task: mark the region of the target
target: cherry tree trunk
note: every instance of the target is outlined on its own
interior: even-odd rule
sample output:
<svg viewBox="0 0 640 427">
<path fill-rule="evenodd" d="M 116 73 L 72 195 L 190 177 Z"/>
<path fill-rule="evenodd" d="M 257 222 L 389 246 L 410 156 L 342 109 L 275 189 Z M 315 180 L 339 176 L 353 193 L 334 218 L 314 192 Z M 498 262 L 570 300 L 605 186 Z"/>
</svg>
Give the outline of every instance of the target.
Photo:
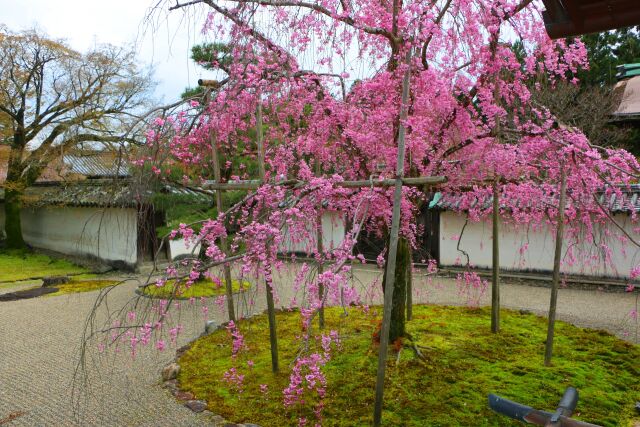
<svg viewBox="0 0 640 427">
<path fill-rule="evenodd" d="M 398 246 L 397 250 L 394 286 L 392 303 L 391 320 L 389 334 L 389 342 L 394 342 L 405 335 L 406 311 L 407 292 L 409 288 L 410 290 L 412 258 L 411 246 L 406 238 L 400 236 L 398 242 Z M 382 283 L 383 291 L 386 292 L 386 273 Z M 385 264 L 385 273 L 387 268 Z"/>
<path fill-rule="evenodd" d="M 6 188 L 5 193 L 4 209 L 5 213 L 5 230 L 7 238 L 6 246 L 11 249 L 24 249 L 26 246 L 22 233 L 20 213 L 22 206 L 22 192 L 17 191 Z"/>
</svg>

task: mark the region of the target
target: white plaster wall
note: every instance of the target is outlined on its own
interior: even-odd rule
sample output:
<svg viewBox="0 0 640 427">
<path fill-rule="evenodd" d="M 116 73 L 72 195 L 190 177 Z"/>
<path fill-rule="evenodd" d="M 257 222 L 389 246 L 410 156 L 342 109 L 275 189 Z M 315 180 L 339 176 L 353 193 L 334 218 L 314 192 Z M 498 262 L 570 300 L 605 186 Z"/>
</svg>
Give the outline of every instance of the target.
<svg viewBox="0 0 640 427">
<path fill-rule="evenodd" d="M 79 207 L 43 207 L 38 209 L 24 208 L 21 212 L 22 229 L 24 239 L 29 245 L 71 255 L 92 256 L 108 261 L 121 261 L 134 266 L 137 262 L 137 217 L 136 210 L 132 208 L 101 208 Z M 4 230 L 4 212 L 0 210 L 0 229 Z"/>
<path fill-rule="evenodd" d="M 343 243 L 345 235 L 345 222 L 343 217 L 337 212 L 324 212 L 321 219 L 322 221 L 323 246 L 325 250 L 330 250 L 339 246 Z M 316 250 L 317 246 L 317 237 L 316 233 L 315 222 L 309 221 L 307 228 L 307 232 L 302 236 L 290 236 L 287 229 L 284 230 L 284 239 L 279 248 L 279 252 L 295 252 L 308 253 Z"/>
<path fill-rule="evenodd" d="M 187 245 L 184 239 L 168 240 L 169 248 L 169 257 L 172 261 L 181 256 L 189 255 L 193 255 L 197 256 L 200 251 L 200 244 L 197 244 L 195 248 L 191 245 Z"/>
<path fill-rule="evenodd" d="M 640 265 L 640 251 L 632 243 L 620 241 L 622 234 L 613 224 L 595 229 L 593 235 L 583 235 L 577 240 L 567 234 L 564 245 L 561 271 L 565 273 L 591 276 L 628 278 L 631 268 Z M 440 225 L 440 262 L 442 266 L 452 266 L 466 263 L 466 256 L 456 248 L 460 239 L 460 248 L 468 253 L 471 265 L 489 269 L 492 265 L 492 228 L 490 219 L 484 222 L 469 222 L 462 234 L 466 216 L 450 211 L 441 212 Z M 531 227 L 518 227 L 500 222 L 500 267 L 509 270 L 534 271 L 552 271 L 555 245 L 555 230 L 545 225 L 537 228 Z M 615 219 L 631 235 L 638 240 L 640 236 L 634 230 L 637 226 L 632 224 L 628 214 L 616 214 Z M 607 262 L 607 251 L 601 248 L 602 242 L 607 245 L 612 254 Z"/>
</svg>

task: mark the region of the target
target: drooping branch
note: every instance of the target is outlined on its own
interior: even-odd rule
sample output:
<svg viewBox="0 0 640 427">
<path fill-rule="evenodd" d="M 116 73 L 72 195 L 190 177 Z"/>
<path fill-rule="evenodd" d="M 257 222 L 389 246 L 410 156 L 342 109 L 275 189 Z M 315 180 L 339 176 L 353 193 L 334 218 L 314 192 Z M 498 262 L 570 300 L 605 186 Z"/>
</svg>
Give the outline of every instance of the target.
<svg viewBox="0 0 640 427">
<path fill-rule="evenodd" d="M 429 67 L 427 60 L 427 53 L 429 45 L 433 38 L 433 31 L 430 31 L 429 35 L 424 42 L 421 49 L 421 59 L 424 69 L 428 69 Z M 453 0 L 447 0 L 447 2 L 442 8 L 439 13 L 434 22 L 434 27 L 437 27 L 441 22 L 451 5 Z"/>
<path fill-rule="evenodd" d="M 304 1 L 274 0 L 230 0 L 239 4 L 256 4 L 265 6 L 284 7 L 297 7 L 312 10 L 328 17 L 344 23 L 354 28 L 370 34 L 384 36 L 393 42 L 396 40 L 390 32 L 381 28 L 358 24 L 356 20 L 350 16 L 339 15 L 331 11 L 325 7 L 318 4 Z M 181 8 L 194 4 L 201 3 L 205 3 L 218 12 L 231 19 L 239 25 L 240 25 L 235 19 L 228 15 L 229 10 L 216 4 L 211 0 L 202 0 L 177 5 L 170 7 L 170 10 Z"/>
</svg>

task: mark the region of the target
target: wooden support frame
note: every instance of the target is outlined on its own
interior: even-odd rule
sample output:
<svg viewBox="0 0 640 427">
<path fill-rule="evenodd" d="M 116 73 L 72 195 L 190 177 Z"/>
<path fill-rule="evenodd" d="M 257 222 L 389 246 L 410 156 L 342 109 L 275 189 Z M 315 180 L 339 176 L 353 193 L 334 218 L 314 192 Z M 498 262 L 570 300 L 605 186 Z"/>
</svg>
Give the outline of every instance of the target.
<svg viewBox="0 0 640 427">
<path fill-rule="evenodd" d="M 336 187 L 357 189 L 394 187 L 394 199 L 386 284 L 389 285 L 385 297 L 383 321 L 381 335 L 381 343 L 378 362 L 378 374 L 376 388 L 376 403 L 374 409 L 374 425 L 379 425 L 381 421 L 385 368 L 387 355 L 396 261 L 396 256 L 399 237 L 400 208 L 403 186 L 433 186 L 448 182 L 445 176 L 425 176 L 408 178 L 404 177 L 405 138 L 406 132 L 405 122 L 408 115 L 410 68 L 408 66 L 403 80 L 402 101 L 398 142 L 398 155 L 396 169 L 396 178 L 392 179 L 385 178 L 377 179 L 343 181 L 335 183 Z M 221 177 L 217 149 L 212 150 L 215 181 L 207 181 L 203 184 L 189 186 L 201 191 L 216 190 L 216 205 L 221 208 L 221 191 L 254 190 L 265 184 L 295 188 L 299 188 L 309 184 L 309 182 L 294 179 L 266 182 L 265 161 L 265 154 L 260 94 L 257 94 L 256 123 L 257 132 L 256 139 L 258 151 L 259 180 L 221 182 Z M 275 374 L 279 371 L 278 347 L 274 301 L 270 271 L 266 273 L 265 282 L 272 362 L 272 369 Z M 323 249 L 322 222 L 320 214 L 316 220 L 318 228 L 317 237 L 317 250 L 321 253 Z M 199 85 L 215 89 L 217 82 L 202 81 Z M 320 328 L 324 327 L 323 305 L 319 309 Z M 316 175 L 321 176 L 321 166 L 318 160 L 316 164 Z M 318 276 L 323 272 L 322 260 L 318 260 Z M 319 298 L 324 301 L 324 289 L 319 286 Z M 410 64 L 411 52 L 407 52 L 407 64 Z M 228 257 L 228 260 L 238 259 L 238 256 Z M 211 147 L 215 147 L 214 140 Z"/>
</svg>

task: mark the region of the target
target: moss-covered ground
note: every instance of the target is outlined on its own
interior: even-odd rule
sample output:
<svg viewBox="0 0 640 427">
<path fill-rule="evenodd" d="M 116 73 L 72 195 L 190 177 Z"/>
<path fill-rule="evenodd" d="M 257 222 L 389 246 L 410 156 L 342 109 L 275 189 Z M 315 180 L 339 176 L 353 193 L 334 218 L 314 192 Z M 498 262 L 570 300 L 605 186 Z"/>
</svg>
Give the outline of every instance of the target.
<svg viewBox="0 0 640 427">
<path fill-rule="evenodd" d="M 68 283 L 52 286 L 59 290 L 46 296 L 54 296 L 67 294 L 93 291 L 111 286 L 118 285 L 120 282 L 112 280 L 94 280 L 74 279 Z"/>
<path fill-rule="evenodd" d="M 25 251 L 14 251 L 4 250 L 0 252 L 0 282 L 10 282 L 47 277 L 48 276 L 73 275 L 85 273 L 90 273 L 87 269 L 73 264 L 65 260 L 52 258 L 46 255 Z"/>
<path fill-rule="evenodd" d="M 143 294 L 151 297 L 165 299 L 174 298 L 181 299 L 198 298 L 205 297 L 205 298 L 225 295 L 225 282 L 222 278 L 218 284 L 210 279 L 202 279 L 193 283 L 191 286 L 187 287 L 183 281 L 178 282 L 172 281 L 167 282 L 164 286 L 158 287 L 153 285 L 144 287 Z M 239 292 L 248 290 L 251 286 L 250 282 L 233 279 L 232 284 L 233 292 Z"/>
<path fill-rule="evenodd" d="M 580 398 L 575 418 L 605 426 L 629 426 L 634 416 L 634 403 L 640 399 L 640 348 L 602 331 L 584 329 L 561 322 L 557 323 L 553 367 L 544 367 L 542 363 L 546 333 L 546 319 L 534 315 L 511 311 L 502 311 L 502 331 L 498 335 L 490 334 L 490 310 L 435 306 L 414 306 L 414 318 L 406 327 L 426 360 L 416 358 L 412 349 L 404 347 L 398 352 L 392 351 L 388 361 L 383 421 L 385 426 L 497 426 L 520 425 L 516 422 L 492 412 L 487 405 L 487 395 L 491 392 L 539 409 L 554 410 L 565 388 L 571 385 L 579 388 Z M 197 398 L 207 400 L 212 410 L 235 422 L 253 422 L 266 426 L 296 425 L 298 417 L 305 416 L 310 422 L 315 419 L 310 409 L 284 410 L 282 390 L 287 386 L 292 361 L 300 349 L 300 315 L 295 312 L 282 312 L 277 315 L 281 373 L 274 375 L 271 371 L 267 319 L 262 315 L 239 323 L 248 347 L 233 361 L 231 357 L 231 341 L 225 329 L 200 339 L 180 358 L 181 371 L 178 378 L 182 389 L 193 392 Z M 368 426 L 371 421 L 377 361 L 377 346 L 372 338 L 380 319 L 373 310 L 368 314 L 353 308 L 346 317 L 340 309 L 328 309 L 326 313 L 327 330 L 337 330 L 342 338 L 342 351 L 337 351 L 324 369 L 328 385 L 323 426 Z M 232 366 L 245 376 L 243 392 L 239 394 L 223 380 L 223 374 Z M 259 384 L 268 384 L 267 394 L 260 392 Z M 252 369 L 246 362 L 250 360 L 254 362 Z"/>
</svg>

